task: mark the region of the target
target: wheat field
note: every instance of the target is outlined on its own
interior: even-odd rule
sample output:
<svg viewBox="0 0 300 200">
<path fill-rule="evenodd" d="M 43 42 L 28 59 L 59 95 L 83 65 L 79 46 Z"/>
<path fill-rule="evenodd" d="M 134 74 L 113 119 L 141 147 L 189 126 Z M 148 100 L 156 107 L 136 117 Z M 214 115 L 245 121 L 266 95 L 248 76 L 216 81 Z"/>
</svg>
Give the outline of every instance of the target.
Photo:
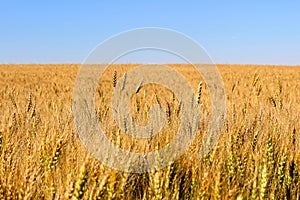
<svg viewBox="0 0 300 200">
<path fill-rule="evenodd" d="M 206 157 L 200 158 L 198 154 L 202 140 L 208 125 L 211 107 L 208 90 L 201 77 L 184 65 L 176 64 L 170 66 L 179 71 L 191 84 L 197 96 L 202 117 L 195 140 L 186 153 L 169 166 L 151 173 L 135 174 L 118 171 L 103 165 L 88 152 L 79 139 L 72 115 L 72 92 L 78 70 L 81 65 L 69 64 L 40 65 L 38 64 L 14 65 L 0 65 L 0 199 L 173 199 L 300 199 L 300 66 L 218 65 L 226 90 L 227 112 L 223 130 L 216 146 Z M 159 86 L 147 85 L 133 95 L 130 103 L 132 116 L 141 124 L 147 124 L 149 120 L 147 114 L 152 104 L 159 102 L 167 111 L 168 123 L 157 136 L 148 141 L 145 148 L 145 141 L 136 140 L 128 145 L 130 139 L 112 123 L 112 114 L 110 106 L 111 95 L 116 83 L 124 73 L 137 65 L 111 65 L 101 78 L 95 96 L 96 107 L 95 111 L 99 119 L 99 123 L 105 128 L 108 137 L 119 147 L 132 151 L 141 151 L 142 147 L 151 152 L 165 145 L 174 137 L 180 116 L 180 104 L 172 92 Z"/>
</svg>

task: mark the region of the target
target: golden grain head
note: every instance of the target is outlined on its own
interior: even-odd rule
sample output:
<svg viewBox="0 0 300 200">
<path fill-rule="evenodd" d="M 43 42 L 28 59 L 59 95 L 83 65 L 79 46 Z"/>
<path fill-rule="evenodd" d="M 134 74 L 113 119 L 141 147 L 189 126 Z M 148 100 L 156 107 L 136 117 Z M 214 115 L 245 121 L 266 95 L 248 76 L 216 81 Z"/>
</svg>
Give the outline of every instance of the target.
<svg viewBox="0 0 300 200">
<path fill-rule="evenodd" d="M 216 148 L 203 159 L 199 158 L 199 152 L 202 148 L 203 139 L 206 135 L 209 127 L 211 113 L 210 92 L 206 90 L 204 81 L 192 71 L 187 70 L 186 65 L 169 65 L 188 78 L 195 93 L 201 116 L 195 139 L 188 150 L 172 164 L 164 168 L 148 174 L 131 174 L 112 169 L 98 162 L 85 148 L 78 137 L 72 114 L 72 90 L 80 65 L 37 65 L 0 65 L 0 106 L 1 110 L 0 125 L 0 199 L 149 199 L 268 199 L 277 197 L 279 199 L 299 199 L 300 193 L 300 147 L 299 143 L 300 123 L 299 117 L 300 109 L 300 81 L 294 78 L 300 71 L 300 67 L 274 66 L 217 65 L 225 85 L 227 100 L 227 117 Z M 95 97 L 95 109 L 100 127 L 106 130 L 107 138 L 112 139 L 117 147 L 137 153 L 158 150 L 172 142 L 176 134 L 185 105 L 171 92 L 155 86 L 148 87 L 140 83 L 132 97 L 132 114 L 134 121 L 140 122 L 138 118 L 142 116 L 148 119 L 149 109 L 154 104 L 158 104 L 166 110 L 167 123 L 158 134 L 147 140 L 133 138 L 124 133 L 112 118 L 111 95 L 119 77 L 124 73 L 122 89 L 126 88 L 126 72 L 137 65 L 111 65 L 100 80 Z M 157 154 L 157 162 L 162 162 L 161 156 Z M 124 124 L 125 129 L 130 128 L 128 124 Z"/>
</svg>

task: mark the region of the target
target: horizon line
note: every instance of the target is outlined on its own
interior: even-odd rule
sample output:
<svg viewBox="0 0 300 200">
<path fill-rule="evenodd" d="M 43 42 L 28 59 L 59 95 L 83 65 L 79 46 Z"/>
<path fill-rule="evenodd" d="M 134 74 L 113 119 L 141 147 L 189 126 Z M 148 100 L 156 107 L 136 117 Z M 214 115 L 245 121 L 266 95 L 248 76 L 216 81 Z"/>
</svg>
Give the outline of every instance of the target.
<svg viewBox="0 0 300 200">
<path fill-rule="evenodd" d="M 299 64 L 269 64 L 251 63 L 197 63 L 195 64 L 205 65 L 245 65 L 264 66 L 300 66 L 300 62 Z M 112 64 L 106 63 L 108 64 L 102 63 L 95 63 L 91 65 L 108 65 L 106 64 L 113 65 L 145 65 L 149 64 L 150 65 L 191 65 L 192 63 L 110 63 Z M 65 62 L 67 63 L 61 62 L 63 63 L 0 63 L 0 65 L 84 65 L 84 63 L 79 63 Z M 194 64 L 196 63 L 193 63 Z"/>
</svg>

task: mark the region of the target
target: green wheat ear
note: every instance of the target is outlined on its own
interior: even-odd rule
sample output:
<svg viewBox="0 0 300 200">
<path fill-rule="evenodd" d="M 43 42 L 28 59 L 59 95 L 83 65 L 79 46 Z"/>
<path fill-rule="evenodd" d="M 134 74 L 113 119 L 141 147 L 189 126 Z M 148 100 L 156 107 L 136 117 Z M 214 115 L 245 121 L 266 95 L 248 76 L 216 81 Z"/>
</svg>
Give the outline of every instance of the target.
<svg viewBox="0 0 300 200">
<path fill-rule="evenodd" d="M 118 71 L 114 70 L 113 77 L 113 86 L 115 89 L 117 82 L 117 72 Z"/>
<path fill-rule="evenodd" d="M 67 190 L 65 194 L 65 199 L 72 199 L 74 191 L 75 187 L 74 189 L 74 182 L 73 182 L 71 174 L 68 174 L 67 179 Z"/>
<path fill-rule="evenodd" d="M 275 109 L 277 105 L 276 106 L 276 102 L 274 98 L 275 97 L 270 96 L 269 99 L 270 102 Z"/>
<path fill-rule="evenodd" d="M 75 200 L 83 199 L 84 194 L 85 190 L 85 186 L 88 178 L 87 168 L 86 167 L 86 163 L 84 163 L 80 169 L 80 172 L 79 177 L 76 183 L 75 190 L 75 196 L 72 198 Z"/>
<path fill-rule="evenodd" d="M 200 102 L 202 93 L 203 82 L 201 81 L 198 86 L 197 95 L 197 104 L 200 104 L 201 100 Z"/>
</svg>

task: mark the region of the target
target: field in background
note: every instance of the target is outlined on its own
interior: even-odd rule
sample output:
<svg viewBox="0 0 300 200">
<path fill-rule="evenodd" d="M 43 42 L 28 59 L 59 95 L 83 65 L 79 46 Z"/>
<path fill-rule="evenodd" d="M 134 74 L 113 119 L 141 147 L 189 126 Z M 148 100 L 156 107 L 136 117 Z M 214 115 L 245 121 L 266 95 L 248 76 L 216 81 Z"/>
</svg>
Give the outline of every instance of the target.
<svg viewBox="0 0 300 200">
<path fill-rule="evenodd" d="M 171 165 L 156 172 L 144 174 L 132 174 L 116 171 L 102 165 L 87 152 L 78 137 L 71 112 L 72 92 L 79 65 L 0 65 L 0 199 L 133 199 L 300 199 L 300 67 L 239 65 L 218 65 L 224 83 L 227 99 L 227 114 L 223 130 L 217 146 L 207 157 L 200 159 L 197 152 L 201 147 L 201 142 L 206 130 L 210 114 L 210 101 L 205 82 L 200 87 L 203 89 L 199 93 L 201 78 L 183 65 L 171 65 L 189 80 L 199 98 L 199 107 L 202 117 L 196 139 L 186 154 Z M 170 91 L 158 86 L 145 86 L 131 98 L 131 113 L 140 124 L 147 124 L 147 113 L 151 105 L 158 102 L 166 108 L 168 123 L 159 135 L 148 142 L 147 151 L 163 147 L 174 136 L 180 115 L 180 104 Z M 100 123 L 109 132 L 108 136 L 117 146 L 139 152 L 144 145 L 143 141 L 134 141 L 133 145 L 128 146 L 125 135 L 114 125 L 108 126 L 111 122 L 110 98 L 116 81 L 128 70 L 136 65 L 113 65 L 104 74 L 95 95 L 97 105 L 95 109 Z"/>
</svg>

